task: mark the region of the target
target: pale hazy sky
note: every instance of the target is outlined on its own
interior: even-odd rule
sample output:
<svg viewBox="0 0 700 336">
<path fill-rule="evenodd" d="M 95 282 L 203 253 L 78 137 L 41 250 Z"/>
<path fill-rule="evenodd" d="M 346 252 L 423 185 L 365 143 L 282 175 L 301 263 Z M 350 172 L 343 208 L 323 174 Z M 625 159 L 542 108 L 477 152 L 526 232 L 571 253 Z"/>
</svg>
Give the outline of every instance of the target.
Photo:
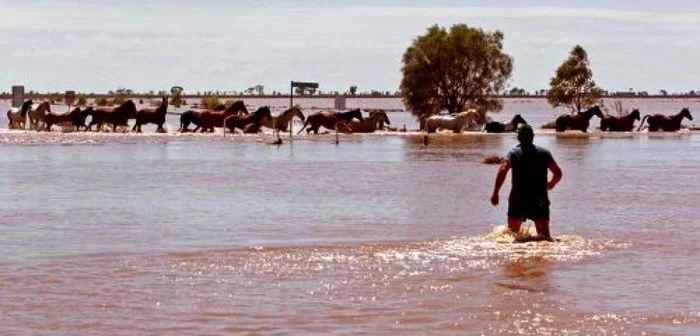
<svg viewBox="0 0 700 336">
<path fill-rule="evenodd" d="M 344 0 L 324 1 L 144 1 L 126 0 L 0 1 L 0 91 L 9 91 L 11 84 L 24 84 L 28 90 L 51 91 L 75 90 L 101 92 L 122 87 L 138 90 L 166 90 L 175 85 L 183 86 L 189 92 L 200 90 L 241 90 L 256 84 L 264 84 L 268 90 L 288 90 L 289 80 L 319 81 L 323 91 L 345 91 L 351 85 L 357 85 L 360 91 L 373 89 L 395 91 L 400 83 L 401 56 L 416 35 L 421 34 L 432 24 L 450 25 L 459 22 L 505 33 L 505 51 L 515 58 L 515 71 L 509 85 L 534 90 L 546 87 L 554 70 L 576 43 L 588 49 L 596 79 L 603 88 L 614 91 L 631 88 L 656 92 L 660 89 L 675 91 L 700 89 L 700 1 L 568 1 L 517 1 L 513 0 L 469 1 L 348 1 Z"/>
</svg>

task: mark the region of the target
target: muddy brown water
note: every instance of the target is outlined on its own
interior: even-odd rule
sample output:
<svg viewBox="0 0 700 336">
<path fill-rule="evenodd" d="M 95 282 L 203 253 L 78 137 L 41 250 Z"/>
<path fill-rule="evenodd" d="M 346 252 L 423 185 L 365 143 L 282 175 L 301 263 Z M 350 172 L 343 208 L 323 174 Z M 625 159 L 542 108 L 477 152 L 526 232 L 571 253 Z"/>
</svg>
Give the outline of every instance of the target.
<svg viewBox="0 0 700 336">
<path fill-rule="evenodd" d="M 153 134 L 41 133 L 1 131 L 0 138 L 0 326 L 5 334 L 215 335 L 236 334 L 488 334 L 583 335 L 696 334 L 700 331 L 698 206 L 700 199 L 700 136 L 696 133 L 666 134 L 538 134 L 535 142 L 551 149 L 565 172 L 561 186 L 552 193 L 552 229 L 562 243 L 508 244 L 498 230 L 505 221 L 505 204 L 493 209 L 488 202 L 496 168 L 481 163 L 486 156 L 504 153 L 517 142 L 512 135 L 434 135 L 426 148 L 421 135 L 344 135 L 337 147 L 332 136 L 301 136 L 278 147 L 267 145 L 270 135 L 244 136 Z M 550 118 L 542 110 L 529 112 L 537 120 Z M 527 110 L 527 103 L 510 109 Z"/>
</svg>

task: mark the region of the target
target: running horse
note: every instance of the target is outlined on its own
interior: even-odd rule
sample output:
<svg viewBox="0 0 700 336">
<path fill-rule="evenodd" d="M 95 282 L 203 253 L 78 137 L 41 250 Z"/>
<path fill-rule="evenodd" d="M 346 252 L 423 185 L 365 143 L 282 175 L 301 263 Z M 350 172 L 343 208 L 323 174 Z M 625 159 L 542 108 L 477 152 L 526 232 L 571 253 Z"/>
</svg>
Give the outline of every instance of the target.
<svg viewBox="0 0 700 336">
<path fill-rule="evenodd" d="M 29 118 L 31 127 L 37 131 L 42 129 L 44 125 L 44 118 L 47 112 L 51 112 L 51 106 L 50 102 L 46 101 L 41 103 L 36 104 L 32 104 L 28 111 Z"/>
<path fill-rule="evenodd" d="M 686 118 L 692 122 L 693 118 L 690 112 L 689 108 L 683 108 L 678 114 L 670 116 L 662 115 L 663 114 L 645 115 L 641 121 L 639 126 L 638 131 L 642 129 L 645 121 L 647 121 L 649 130 L 651 132 L 661 131 L 668 132 L 675 132 L 680 130 L 683 119 Z"/>
<path fill-rule="evenodd" d="M 51 127 L 54 125 L 65 125 L 76 126 L 76 128 L 79 132 L 81 126 L 85 127 L 84 123 L 85 121 L 86 112 L 82 111 L 78 106 L 68 113 L 59 114 L 51 112 L 47 113 L 44 120 L 45 124 L 44 131 L 51 131 Z"/>
<path fill-rule="evenodd" d="M 168 106 L 168 102 L 167 97 L 163 96 L 161 103 L 159 107 L 154 109 L 152 108 L 148 108 L 137 111 L 135 119 L 136 119 L 135 123 L 131 131 L 142 133 L 141 126 L 150 123 L 158 125 L 156 132 L 161 133 L 166 133 L 165 129 L 163 128 L 163 124 L 165 123 Z"/>
<path fill-rule="evenodd" d="M 224 127 L 224 121 L 227 117 L 242 114 L 248 115 L 249 113 L 243 101 L 239 100 L 236 101 L 223 111 L 207 110 L 200 112 L 199 117 L 199 126 L 193 131 L 196 132 L 200 127 L 202 133 L 207 132 L 214 132 L 215 127 Z"/>
<path fill-rule="evenodd" d="M 301 133 L 305 128 L 308 134 L 313 131 L 317 135 L 320 127 L 322 126 L 330 130 L 334 130 L 339 124 L 348 123 L 355 118 L 361 122 L 364 121 L 360 108 L 344 112 L 336 112 L 332 113 L 326 112 L 319 112 L 308 116 L 303 126 L 297 134 Z"/>
<path fill-rule="evenodd" d="M 301 109 L 297 107 L 293 107 L 288 109 L 283 112 L 278 116 L 273 117 L 271 121 L 266 119 L 262 120 L 261 124 L 248 124 L 244 130 L 244 133 L 259 133 L 261 127 L 264 126 L 269 128 L 273 128 L 278 131 L 285 132 L 288 130 L 288 124 L 294 117 L 298 117 L 303 123 L 306 119 Z"/>
<path fill-rule="evenodd" d="M 579 130 L 586 133 L 590 124 L 590 120 L 591 120 L 593 116 L 597 116 L 601 119 L 603 119 L 603 113 L 599 106 L 595 106 L 582 113 L 561 115 L 557 118 L 555 122 L 557 132 L 563 132 L 569 129 L 575 130 Z"/>
<path fill-rule="evenodd" d="M 613 116 L 607 115 L 602 118 L 600 124 L 600 130 L 606 132 L 604 131 L 619 132 L 632 132 L 634 129 L 634 124 L 635 120 L 640 120 L 640 112 L 638 109 L 634 109 L 633 111 L 628 114 L 624 116 Z"/>
<path fill-rule="evenodd" d="M 392 125 L 385 111 L 383 110 L 378 110 L 370 112 L 370 116 L 361 122 L 355 121 L 354 120 L 342 125 L 339 129 L 341 132 L 348 133 L 374 133 L 377 129 L 382 129 L 381 125 L 385 124 Z"/>
<path fill-rule="evenodd" d="M 32 100 L 27 100 L 19 108 L 15 107 L 11 108 L 7 111 L 8 123 L 8 129 L 25 129 L 27 116 L 29 110 L 33 104 Z"/>
<path fill-rule="evenodd" d="M 128 126 L 128 120 L 136 115 L 137 111 L 135 103 L 131 100 L 129 100 L 117 107 L 100 107 L 94 108 L 89 113 L 92 117 L 92 119 L 86 130 L 90 131 L 93 125 L 97 125 L 97 131 L 100 131 L 104 124 L 112 124 L 112 132 L 116 132 L 116 128 L 119 126 Z"/>
<path fill-rule="evenodd" d="M 516 114 L 509 123 L 503 123 L 495 121 L 488 122 L 484 127 L 484 132 L 491 133 L 506 133 L 515 132 L 520 124 L 528 124 L 520 114 Z"/>
<path fill-rule="evenodd" d="M 272 120 L 272 117 L 270 109 L 267 105 L 259 108 L 254 112 L 248 115 L 232 115 L 225 118 L 224 122 L 224 126 L 228 129 L 230 133 L 235 133 L 236 127 L 244 131 L 248 125 L 260 127 L 261 123 L 265 120 L 269 121 Z"/>
<path fill-rule="evenodd" d="M 477 123 L 480 117 L 478 111 L 474 109 L 450 115 L 436 115 L 429 117 L 426 121 L 426 129 L 428 133 L 434 133 L 440 129 L 444 129 L 451 130 L 455 133 L 460 133 L 465 126 L 470 126 Z"/>
</svg>

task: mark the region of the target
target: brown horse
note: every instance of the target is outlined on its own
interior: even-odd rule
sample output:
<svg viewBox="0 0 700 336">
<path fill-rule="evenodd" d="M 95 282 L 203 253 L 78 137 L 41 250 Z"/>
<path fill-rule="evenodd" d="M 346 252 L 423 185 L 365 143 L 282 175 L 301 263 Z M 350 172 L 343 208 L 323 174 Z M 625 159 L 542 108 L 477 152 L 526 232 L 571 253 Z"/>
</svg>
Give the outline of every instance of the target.
<svg viewBox="0 0 700 336">
<path fill-rule="evenodd" d="M 44 130 L 47 131 L 51 131 L 51 127 L 54 125 L 65 125 L 76 126 L 78 131 L 80 126 L 85 126 L 84 123 L 85 120 L 83 111 L 77 107 L 68 113 L 59 114 L 51 112 L 47 113 L 44 118 L 45 125 Z"/>
<path fill-rule="evenodd" d="M 339 125 L 339 131 L 346 133 L 374 133 L 375 131 L 383 129 L 382 124 L 392 125 L 385 111 L 381 110 L 370 112 L 370 116 L 361 122 L 355 121 L 354 120 L 344 124 Z"/>
<path fill-rule="evenodd" d="M 167 97 L 163 96 L 161 103 L 159 107 L 154 109 L 152 108 L 148 108 L 139 110 L 136 114 L 136 121 L 131 131 L 141 132 L 141 125 L 152 123 L 158 125 L 156 132 L 165 133 L 163 126 L 165 122 L 168 106 L 168 102 Z"/>
<path fill-rule="evenodd" d="M 278 131 L 285 132 L 288 130 L 289 123 L 294 117 L 298 117 L 302 122 L 305 121 L 305 117 L 301 109 L 297 107 L 293 107 L 286 110 L 279 115 L 274 117 L 270 120 L 264 119 L 259 125 L 253 124 L 248 124 L 244 130 L 244 133 L 259 133 L 262 126 L 273 128 Z"/>
<path fill-rule="evenodd" d="M 308 125 L 307 133 L 313 132 L 317 134 L 320 127 L 322 126 L 330 130 L 334 130 L 336 126 L 342 123 L 348 123 L 355 118 L 361 122 L 364 120 L 360 109 L 354 109 L 349 111 L 343 112 L 327 113 L 329 112 L 321 112 L 310 115 L 306 120 L 301 130 L 297 134 L 301 133 Z"/>
<path fill-rule="evenodd" d="M 247 125 L 251 125 L 259 127 L 264 120 L 270 121 L 272 118 L 270 109 L 268 106 L 264 106 L 257 109 L 256 111 L 249 115 L 233 115 L 225 118 L 224 123 L 225 127 L 229 130 L 230 133 L 235 133 L 236 127 L 244 131 Z"/>
<path fill-rule="evenodd" d="M 214 132 L 215 127 L 224 127 L 224 121 L 227 117 L 242 114 L 248 115 L 249 113 L 243 101 L 238 100 L 223 111 L 207 110 L 200 112 L 199 117 L 199 126 L 193 131 L 196 132 L 200 127 L 202 133 L 207 132 Z"/>
<path fill-rule="evenodd" d="M 571 115 L 572 114 L 563 115 L 557 118 L 555 122 L 557 132 L 563 132 L 569 129 L 575 130 L 579 130 L 585 133 L 590 125 L 590 121 L 593 116 L 597 116 L 602 119 L 603 117 L 603 113 L 599 106 L 595 106 L 584 112 Z"/>
<path fill-rule="evenodd" d="M 690 112 L 689 108 L 684 108 L 678 114 L 670 116 L 666 116 L 661 114 L 645 115 L 641 121 L 639 126 L 638 131 L 642 129 L 645 121 L 647 121 L 648 125 L 649 131 L 654 132 L 661 130 L 667 132 L 675 132 L 680 130 L 683 119 L 686 118 L 692 122 L 693 118 Z"/>
<path fill-rule="evenodd" d="M 112 124 L 112 132 L 116 132 L 116 128 L 119 126 L 128 126 L 128 120 L 136 115 L 137 111 L 135 103 L 131 100 L 129 100 L 117 107 L 100 107 L 94 108 L 90 113 L 92 119 L 87 128 L 88 132 L 91 129 L 93 125 L 97 125 L 98 132 L 102 128 L 103 124 Z"/>
<path fill-rule="evenodd" d="M 625 116 L 621 116 L 617 117 L 608 115 L 601 119 L 600 126 L 601 131 L 624 132 L 630 132 L 634 130 L 634 124 L 635 120 L 640 120 L 640 112 L 638 109 L 634 109 L 633 111 Z"/>
</svg>

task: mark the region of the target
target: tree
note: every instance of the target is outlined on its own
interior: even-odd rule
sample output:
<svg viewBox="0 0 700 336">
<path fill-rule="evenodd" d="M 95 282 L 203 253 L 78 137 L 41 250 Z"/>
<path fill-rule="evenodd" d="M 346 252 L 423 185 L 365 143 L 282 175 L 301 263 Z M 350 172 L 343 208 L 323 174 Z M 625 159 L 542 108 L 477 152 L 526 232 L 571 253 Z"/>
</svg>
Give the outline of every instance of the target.
<svg viewBox="0 0 700 336">
<path fill-rule="evenodd" d="M 353 86 L 355 85 L 351 86 L 350 86 L 349 90 L 350 94 L 354 96 L 355 94 L 356 96 L 357 90 L 357 86 Z"/>
<path fill-rule="evenodd" d="M 563 106 L 571 108 L 572 112 L 579 112 L 592 106 L 597 104 L 602 94 L 602 89 L 598 87 L 593 79 L 593 75 L 587 53 L 579 44 L 572 49 L 569 56 L 559 67 L 550 81 L 550 89 L 547 95 L 548 102 L 554 107 Z"/>
<path fill-rule="evenodd" d="M 183 105 L 182 92 L 181 90 L 176 90 L 172 97 L 170 104 L 172 104 L 174 106 L 179 108 L 180 107 Z"/>
<path fill-rule="evenodd" d="M 481 113 L 483 122 L 487 111 L 499 111 L 502 107 L 502 101 L 496 97 L 502 91 L 513 70 L 513 59 L 502 51 L 504 35 L 501 31 L 489 32 L 462 24 L 456 24 L 448 29 L 435 25 L 429 28 L 426 35 L 417 37 L 403 55 L 402 81 L 400 88 L 404 103 L 421 121 L 433 114 L 446 110 L 451 113 L 463 111 L 469 108 L 475 108 Z"/>
</svg>

